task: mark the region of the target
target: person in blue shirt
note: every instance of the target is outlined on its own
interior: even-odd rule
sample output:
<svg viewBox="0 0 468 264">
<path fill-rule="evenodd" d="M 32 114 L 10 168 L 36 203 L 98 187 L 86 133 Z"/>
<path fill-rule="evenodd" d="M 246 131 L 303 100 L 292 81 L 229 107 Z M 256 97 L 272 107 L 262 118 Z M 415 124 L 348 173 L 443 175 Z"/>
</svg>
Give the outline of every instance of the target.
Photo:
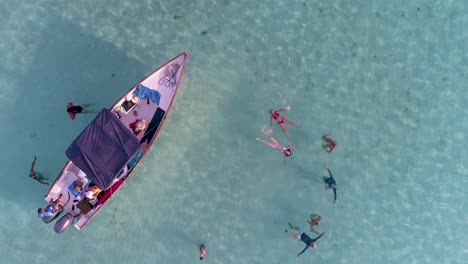
<svg viewBox="0 0 468 264">
<path fill-rule="evenodd" d="M 41 218 L 45 217 L 52 216 L 60 209 L 60 199 L 62 196 L 62 194 L 60 194 L 60 195 L 58 198 L 51 200 L 49 204 L 44 208 L 39 208 L 38 211 L 38 217 Z"/>
<path fill-rule="evenodd" d="M 295 238 L 297 238 L 306 244 L 306 246 L 302 251 L 297 254 L 297 258 L 298 257 L 302 254 L 310 247 L 315 248 L 316 246 L 315 242 L 322 237 L 325 233 L 326 232 L 322 232 L 320 235 L 313 239 L 308 236 L 308 235 L 301 231 L 299 227 L 292 226 L 291 223 L 288 223 L 291 229 L 293 229 L 297 230 L 297 233 L 292 231 L 288 231 L 286 228 L 285 230 L 289 235 Z"/>
<path fill-rule="evenodd" d="M 334 197 L 333 203 L 336 203 L 337 194 L 336 193 L 337 189 L 337 185 L 335 180 L 328 166 L 326 166 L 326 170 L 328 171 L 329 175 L 329 177 L 323 177 L 323 181 L 327 184 L 326 188 L 328 189 L 331 188 L 333 189 Z"/>
</svg>

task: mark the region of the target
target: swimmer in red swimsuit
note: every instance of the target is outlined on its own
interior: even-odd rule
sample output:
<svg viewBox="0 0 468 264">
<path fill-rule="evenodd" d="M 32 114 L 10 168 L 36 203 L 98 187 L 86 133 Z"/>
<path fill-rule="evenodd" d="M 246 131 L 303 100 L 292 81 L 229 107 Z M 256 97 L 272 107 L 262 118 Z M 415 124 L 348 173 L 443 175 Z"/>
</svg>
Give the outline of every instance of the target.
<svg viewBox="0 0 468 264">
<path fill-rule="evenodd" d="M 285 123 L 292 126 L 299 127 L 301 127 L 300 126 L 288 120 L 279 114 L 278 112 L 289 111 L 289 107 L 287 108 L 282 108 L 277 110 L 269 109 L 270 115 L 270 129 L 273 131 L 272 121 L 275 120 L 284 132 L 289 139 L 291 140 L 291 139 L 286 129 L 285 124 Z"/>
<path fill-rule="evenodd" d="M 336 141 L 335 141 L 329 137 L 332 134 L 330 133 L 322 135 L 322 139 L 326 142 L 326 144 L 322 144 L 322 148 L 329 153 L 331 153 L 334 149 L 336 146 Z"/>
</svg>

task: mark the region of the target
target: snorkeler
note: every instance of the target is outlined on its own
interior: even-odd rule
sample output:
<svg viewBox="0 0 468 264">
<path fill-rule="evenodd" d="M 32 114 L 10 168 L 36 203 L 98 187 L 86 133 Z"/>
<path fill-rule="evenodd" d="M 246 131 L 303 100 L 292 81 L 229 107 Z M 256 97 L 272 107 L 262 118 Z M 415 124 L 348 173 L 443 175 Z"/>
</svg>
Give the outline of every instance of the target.
<svg viewBox="0 0 468 264">
<path fill-rule="evenodd" d="M 301 231 L 299 227 L 295 227 L 290 224 L 292 223 L 288 223 L 291 229 L 293 229 L 297 230 L 297 233 L 290 231 L 289 232 L 286 228 L 285 230 L 289 235 L 300 240 L 306 244 L 306 246 L 301 252 L 297 254 L 297 258 L 298 257 L 303 253 L 310 247 L 315 248 L 316 246 L 315 242 L 325 234 L 325 232 L 323 232 L 317 237 L 313 239 L 311 239 L 308 235 Z"/>
<path fill-rule="evenodd" d="M 29 176 L 35 180 L 42 184 L 49 185 L 49 183 L 45 181 L 48 181 L 48 178 L 41 176 L 43 175 L 39 172 L 36 172 L 34 169 L 35 163 L 37 159 L 36 155 L 35 157 L 34 155 L 34 159 L 31 165 L 30 172 Z"/>
<path fill-rule="evenodd" d="M 322 139 L 326 142 L 323 144 L 322 143 L 322 148 L 329 153 L 331 153 L 334 149 L 336 146 L 336 141 L 335 141 L 329 137 L 332 134 L 330 133 L 322 135 Z"/>
<path fill-rule="evenodd" d="M 314 226 L 318 226 L 320 224 L 321 216 L 320 216 L 316 214 L 311 214 L 310 219 L 311 220 L 306 222 L 309 223 L 309 230 L 314 233 L 318 235 L 320 233 L 314 229 Z"/>
<path fill-rule="evenodd" d="M 336 182 L 328 166 L 326 166 L 326 170 L 328 171 L 329 175 L 329 177 L 328 178 L 324 176 L 322 179 L 327 185 L 326 184 L 326 189 L 332 188 L 334 193 L 334 199 L 333 203 L 336 203 L 336 193 L 337 187 Z"/>
<path fill-rule="evenodd" d="M 285 123 L 292 126 L 299 127 L 301 127 L 300 126 L 288 120 L 279 114 L 278 112 L 287 111 L 289 111 L 289 107 L 287 108 L 282 108 L 277 110 L 269 109 L 270 115 L 270 128 L 272 132 L 273 130 L 272 120 L 274 119 L 278 124 L 289 139 L 291 140 L 291 139 L 286 129 L 285 124 Z"/>
<path fill-rule="evenodd" d="M 98 113 L 95 111 L 84 109 L 92 105 L 96 105 L 94 104 L 83 104 L 76 106 L 74 106 L 72 102 L 68 102 L 67 107 L 67 111 L 71 119 L 74 120 L 76 116 L 77 113 Z"/>
<path fill-rule="evenodd" d="M 282 152 L 284 163 L 286 166 L 286 157 L 292 156 L 291 155 L 291 149 L 296 145 L 289 145 L 286 147 L 283 146 L 266 131 L 263 129 L 262 128 L 262 133 L 267 137 L 268 137 L 271 142 L 268 142 L 264 140 L 257 138 L 255 139 L 258 141 L 260 141 L 270 147 L 278 150 Z"/>
</svg>

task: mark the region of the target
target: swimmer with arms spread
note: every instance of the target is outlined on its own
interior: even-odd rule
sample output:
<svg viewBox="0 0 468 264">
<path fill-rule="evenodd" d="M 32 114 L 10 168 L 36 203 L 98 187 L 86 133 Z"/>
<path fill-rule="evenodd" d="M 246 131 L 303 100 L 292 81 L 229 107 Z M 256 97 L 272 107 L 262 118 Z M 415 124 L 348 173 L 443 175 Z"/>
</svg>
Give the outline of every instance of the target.
<svg viewBox="0 0 468 264">
<path fill-rule="evenodd" d="M 337 185 L 335 180 L 328 166 L 327 165 L 325 169 L 328 171 L 329 175 L 329 177 L 328 178 L 324 176 L 323 179 L 323 180 L 327 185 L 326 184 L 326 189 L 332 188 L 333 189 L 334 197 L 333 203 L 336 203 L 336 196 Z"/>
<path fill-rule="evenodd" d="M 322 237 L 325 233 L 326 232 L 323 232 L 317 237 L 313 239 L 308 236 L 308 235 L 301 231 L 299 227 L 295 227 L 290 224 L 292 223 L 288 223 L 291 229 L 293 229 L 297 230 L 297 233 L 291 231 L 285 230 L 289 235 L 300 240 L 306 244 L 306 246 L 302 251 L 297 254 L 297 258 L 298 257 L 302 254 L 310 247 L 315 248 L 316 246 L 315 242 Z"/>
<path fill-rule="evenodd" d="M 291 150 L 295 145 L 289 145 L 285 147 L 283 146 L 266 131 L 263 129 L 262 128 L 262 132 L 270 141 L 270 142 L 263 140 L 259 138 L 256 138 L 257 141 L 260 141 L 270 147 L 278 150 L 282 153 L 285 166 L 286 166 L 286 158 L 292 155 Z"/>
<path fill-rule="evenodd" d="M 273 120 L 277 121 L 278 124 L 289 139 L 291 140 L 290 136 L 289 135 L 285 126 L 285 123 L 289 125 L 294 126 L 299 128 L 300 126 L 288 120 L 279 114 L 279 112 L 288 111 L 289 111 L 289 107 L 287 108 L 282 108 L 277 110 L 269 109 L 270 115 L 270 127 L 271 131 L 273 131 L 273 127 L 272 122 Z"/>
</svg>

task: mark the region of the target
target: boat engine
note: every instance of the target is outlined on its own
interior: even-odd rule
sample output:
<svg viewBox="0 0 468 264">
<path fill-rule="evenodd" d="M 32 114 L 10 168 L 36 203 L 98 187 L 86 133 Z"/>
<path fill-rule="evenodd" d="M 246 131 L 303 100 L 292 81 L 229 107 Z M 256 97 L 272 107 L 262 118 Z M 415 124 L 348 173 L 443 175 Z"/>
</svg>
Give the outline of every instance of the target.
<svg viewBox="0 0 468 264">
<path fill-rule="evenodd" d="M 57 233 L 61 233 L 67 230 L 73 224 L 74 220 L 74 215 L 70 214 L 72 213 L 68 213 L 62 217 L 55 223 L 54 230 Z"/>
</svg>

